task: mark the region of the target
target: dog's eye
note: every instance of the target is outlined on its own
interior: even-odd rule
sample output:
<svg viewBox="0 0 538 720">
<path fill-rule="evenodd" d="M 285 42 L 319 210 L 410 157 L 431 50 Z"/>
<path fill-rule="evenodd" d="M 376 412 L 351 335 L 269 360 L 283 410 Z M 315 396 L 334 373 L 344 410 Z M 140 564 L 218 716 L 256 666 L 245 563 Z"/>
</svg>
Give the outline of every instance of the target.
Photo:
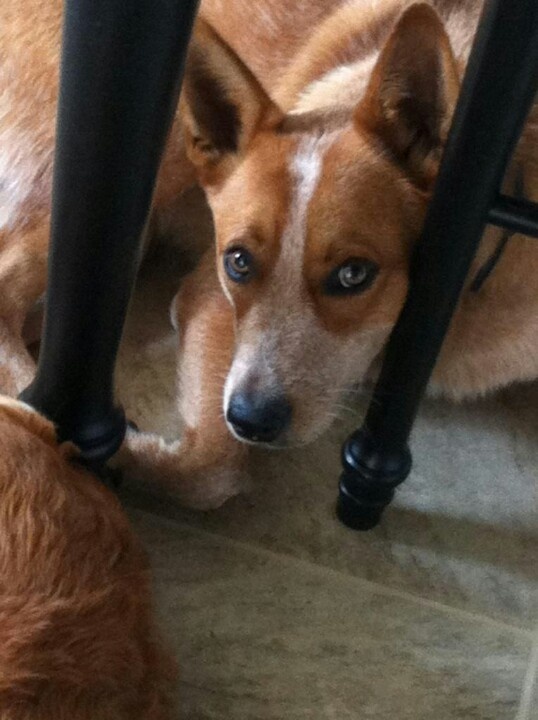
<svg viewBox="0 0 538 720">
<path fill-rule="evenodd" d="M 378 271 L 378 266 L 373 262 L 367 259 L 352 259 L 334 269 L 327 278 L 325 285 L 326 293 L 333 295 L 351 294 L 361 292 L 370 287 Z"/>
<path fill-rule="evenodd" d="M 253 260 L 251 255 L 246 249 L 236 247 L 225 252 L 224 257 L 224 267 L 229 277 L 235 282 L 246 282 L 250 277 L 252 270 Z"/>
</svg>

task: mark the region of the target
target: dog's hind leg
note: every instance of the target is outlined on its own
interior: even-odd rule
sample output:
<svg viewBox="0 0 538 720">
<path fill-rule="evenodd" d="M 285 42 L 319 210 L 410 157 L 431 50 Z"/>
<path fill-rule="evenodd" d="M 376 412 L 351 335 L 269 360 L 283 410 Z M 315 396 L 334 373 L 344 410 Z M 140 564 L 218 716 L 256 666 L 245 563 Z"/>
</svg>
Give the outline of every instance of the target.
<svg viewBox="0 0 538 720">
<path fill-rule="evenodd" d="M 0 391 L 7 394 L 15 395 L 22 391 L 32 380 L 35 370 L 35 362 L 28 352 L 23 336 L 23 329 L 26 318 L 45 291 L 49 228 L 49 217 L 45 214 L 32 221 L 31 225 L 0 231 Z"/>
<path fill-rule="evenodd" d="M 234 347 L 233 311 L 221 289 L 214 267 L 213 249 L 185 281 L 172 306 L 172 318 L 181 335 L 178 368 L 179 392 L 179 408 L 183 423 L 183 431 L 180 441 L 169 444 L 157 435 L 129 431 L 124 445 L 116 459 L 127 481 L 132 480 L 165 492 L 178 499 L 181 504 L 198 509 L 207 509 L 218 507 L 230 497 L 239 493 L 247 483 L 248 447 L 235 439 L 227 429 L 223 412 L 223 387 L 231 363 Z"/>
</svg>

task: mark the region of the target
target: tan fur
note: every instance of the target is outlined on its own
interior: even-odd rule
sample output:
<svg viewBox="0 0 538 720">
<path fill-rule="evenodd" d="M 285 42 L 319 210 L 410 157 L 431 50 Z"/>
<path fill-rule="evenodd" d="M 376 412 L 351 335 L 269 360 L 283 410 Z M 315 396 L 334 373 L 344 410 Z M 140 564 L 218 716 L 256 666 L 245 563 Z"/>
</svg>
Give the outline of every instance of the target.
<svg viewBox="0 0 538 720">
<path fill-rule="evenodd" d="M 211 249 L 206 255 L 195 272 L 184 283 L 173 304 L 172 313 L 175 322 L 179 321 L 180 344 L 178 374 L 180 412 L 183 422 L 182 438 L 178 443 L 167 444 L 157 435 L 129 431 L 125 444 L 115 460 L 130 480 L 162 491 L 172 496 L 185 506 L 201 510 L 207 510 L 218 507 L 230 497 L 245 489 L 248 479 L 246 464 L 247 448 L 231 439 L 222 416 L 222 386 L 233 355 L 233 318 L 230 307 L 217 282 L 214 265 L 214 253 Z"/>
<path fill-rule="evenodd" d="M 311 441 L 329 424 L 346 389 L 372 375 L 406 296 L 408 263 L 424 217 L 483 0 L 433 0 L 428 4 L 403 0 L 363 0 L 299 3 L 263 0 L 253 13 L 249 0 L 204 0 L 188 62 L 184 91 L 160 177 L 154 211 L 165 214 L 194 174 L 185 156 L 189 157 L 211 205 L 216 229 L 216 270 L 208 271 L 208 259 L 194 274 L 177 309 L 182 330 L 180 364 L 183 412 L 189 420 L 184 444 L 165 449 L 158 439 L 131 436 L 126 450 L 131 469 L 140 458 L 146 477 L 154 460 L 169 488 L 175 483 L 180 497 L 199 506 L 214 505 L 240 486 L 229 473 L 236 461 L 243 467 L 243 454 L 226 430 L 222 412 L 232 391 L 246 380 L 258 387 L 282 387 L 293 405 L 293 421 L 281 444 Z M 516 236 L 480 294 L 464 293 L 433 376 L 430 391 L 454 398 L 476 395 L 538 374 L 538 255 L 532 241 Z M 0 130 L 7 138 L 15 186 L 32 187 L 6 234 L 5 248 L 23 242 L 29 217 L 40 266 L 45 249 L 55 84 L 58 3 L 5 1 L 0 17 L 0 45 L 11 69 L 0 78 L 0 92 L 8 93 L 12 111 L 0 120 Z M 343 298 L 328 297 L 322 286 L 328 273 L 349 257 L 368 258 L 380 267 L 374 284 L 363 293 Z M 523 171 L 526 195 L 534 199 L 538 190 L 536 114 L 533 110 L 505 184 L 511 191 L 516 173 Z M 223 253 L 236 245 L 247 248 L 256 260 L 256 276 L 242 286 L 229 282 L 223 270 Z M 6 285 L 4 328 L 15 327 L 44 286 L 36 279 L 26 283 L 22 299 Z M 489 228 L 470 273 L 471 278 L 495 246 L 499 232 Z M 418 135 L 407 107 L 408 99 L 426 115 Z M 219 494 L 215 471 L 221 457 L 226 470 Z M 38 85 L 46 112 L 38 116 L 33 110 Z M 19 48 L 30 40 L 34 52 L 28 62 Z M 195 489 L 190 476 L 207 489 L 207 500 Z"/>
<path fill-rule="evenodd" d="M 72 462 L 73 447 L 57 445 L 53 426 L 29 407 L 0 396 L 0 610 L 0 717 L 5 720 L 164 720 L 172 717 L 171 701 L 175 671 L 173 662 L 162 650 L 154 626 L 149 573 L 145 556 L 116 498 L 98 480 Z"/>
<path fill-rule="evenodd" d="M 184 335 L 182 348 L 183 388 L 202 371 L 205 382 L 222 372 L 222 351 L 234 356 L 222 390 L 224 411 L 232 391 L 246 382 L 264 390 L 283 388 L 294 409 L 291 427 L 275 445 L 311 441 L 330 423 L 346 390 L 374 374 L 383 346 L 403 304 L 407 289 L 407 268 L 413 245 L 418 237 L 439 164 L 482 2 L 439 0 L 430 5 L 389 0 L 366 4 L 357 0 L 340 8 L 320 23 L 281 77 L 264 86 L 267 96 L 262 98 L 256 80 L 251 92 L 244 88 L 234 104 L 240 118 L 262 114 L 236 152 L 212 147 L 211 128 L 203 139 L 210 151 L 197 154 L 187 147 L 206 191 L 215 221 L 222 312 L 229 316 L 227 335 L 220 326 L 218 344 L 211 335 L 210 324 L 193 336 L 193 345 Z M 479 294 L 464 293 L 431 382 L 430 392 L 458 399 L 479 394 L 512 382 L 535 378 L 538 373 L 538 257 L 533 240 L 515 236 L 494 273 Z M 328 272 L 348 257 L 365 257 L 379 264 L 379 274 L 369 291 L 345 298 L 328 298 L 321 287 Z M 532 113 L 505 185 L 511 191 L 516 173 L 524 171 L 526 195 L 533 198 L 537 193 L 535 119 Z M 228 247 L 244 246 L 256 260 L 256 274 L 246 286 L 230 282 L 223 270 L 223 255 Z M 190 414 L 197 416 L 200 447 L 214 447 L 206 432 L 226 427 L 220 410 L 209 420 L 201 397 L 186 393 Z M 230 55 L 226 68 L 219 66 L 219 91 L 228 98 L 239 76 L 248 77 L 240 60 Z M 422 92 L 430 136 L 417 139 L 405 102 L 408 97 L 420 102 Z M 197 308 L 214 304 L 214 293 L 208 301 L 206 265 L 193 274 Z M 488 229 L 470 273 L 471 278 L 493 250 L 500 232 Z M 202 23 L 193 43 L 203 48 L 211 72 L 211 51 L 207 51 L 208 36 Z M 301 186 L 310 182 L 307 207 L 301 220 L 293 220 L 301 204 Z M 218 445 L 223 458 L 230 455 L 235 440 L 222 434 L 227 446 Z M 190 319 L 178 308 L 178 322 L 184 326 Z M 300 160 L 303 147 L 311 147 L 311 157 Z M 222 47 L 225 41 L 213 34 L 210 41 Z M 297 163 L 306 167 L 302 180 L 297 174 Z M 202 368 L 196 362 L 201 352 L 207 352 Z M 209 461 L 207 478 L 213 473 L 214 459 Z"/>
</svg>

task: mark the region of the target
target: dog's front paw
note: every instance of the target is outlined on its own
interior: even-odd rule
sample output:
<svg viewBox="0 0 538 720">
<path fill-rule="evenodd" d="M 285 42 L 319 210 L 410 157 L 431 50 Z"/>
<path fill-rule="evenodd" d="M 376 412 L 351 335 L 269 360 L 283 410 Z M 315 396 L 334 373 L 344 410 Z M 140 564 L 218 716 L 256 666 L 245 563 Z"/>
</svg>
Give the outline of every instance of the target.
<svg viewBox="0 0 538 720">
<path fill-rule="evenodd" d="M 215 458 L 205 463 L 193 452 L 190 444 L 179 441 L 167 443 L 162 437 L 129 429 L 124 442 L 114 459 L 114 467 L 120 470 L 126 485 L 140 486 L 156 495 L 164 495 L 175 500 L 186 508 L 205 511 L 218 508 L 232 497 L 240 493 L 247 483 L 247 478 L 240 466 L 235 466 L 223 460 L 215 463 Z"/>
</svg>

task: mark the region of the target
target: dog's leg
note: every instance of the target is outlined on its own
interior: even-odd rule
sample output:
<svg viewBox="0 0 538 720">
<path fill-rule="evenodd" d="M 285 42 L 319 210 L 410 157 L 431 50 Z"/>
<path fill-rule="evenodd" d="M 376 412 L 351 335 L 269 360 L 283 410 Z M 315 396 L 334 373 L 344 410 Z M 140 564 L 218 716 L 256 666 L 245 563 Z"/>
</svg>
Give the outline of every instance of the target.
<svg viewBox="0 0 538 720">
<path fill-rule="evenodd" d="M 244 465 L 245 449 L 239 452 L 226 446 L 240 444 L 230 436 L 218 445 L 210 443 L 215 437 L 215 433 L 210 432 L 206 435 L 198 428 L 186 430 L 181 440 L 168 444 L 158 435 L 129 430 L 124 443 L 117 457 L 117 464 L 127 482 L 167 495 L 186 507 L 198 510 L 208 510 L 218 508 L 230 498 L 240 493 L 247 486 L 248 478 Z"/>
<path fill-rule="evenodd" d="M 35 372 L 35 362 L 28 352 L 22 335 L 25 319 L 45 290 L 49 227 L 49 218 L 45 214 L 29 226 L 0 232 L 0 391 L 8 394 L 15 395 L 22 391 L 32 380 Z"/>
<path fill-rule="evenodd" d="M 118 456 L 118 463 L 127 478 L 158 488 L 175 497 L 184 505 L 199 509 L 208 509 L 217 507 L 241 490 L 247 482 L 247 463 L 248 448 L 233 438 L 226 426 L 223 414 L 223 386 L 231 363 L 234 346 L 234 331 L 232 310 L 222 292 L 214 268 L 213 250 L 202 261 L 194 273 L 186 279 L 172 306 L 172 320 L 180 332 L 179 371 L 179 407 L 184 426 L 181 440 L 169 445 L 159 436 L 129 431 L 124 446 Z"/>
</svg>

